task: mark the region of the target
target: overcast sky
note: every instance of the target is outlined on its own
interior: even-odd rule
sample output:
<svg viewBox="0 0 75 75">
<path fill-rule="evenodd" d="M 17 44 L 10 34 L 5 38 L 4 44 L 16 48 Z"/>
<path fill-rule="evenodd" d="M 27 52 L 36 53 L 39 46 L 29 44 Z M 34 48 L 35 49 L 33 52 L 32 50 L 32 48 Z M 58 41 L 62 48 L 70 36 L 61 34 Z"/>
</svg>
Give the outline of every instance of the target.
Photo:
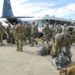
<svg viewBox="0 0 75 75">
<path fill-rule="evenodd" d="M 35 18 L 40 17 L 44 17 L 42 16 L 49 14 L 47 15 L 53 16 L 53 15 L 60 18 L 73 19 L 75 20 L 75 0 L 10 0 L 11 2 L 13 13 L 15 16 L 34 16 Z M 0 0 L 0 17 L 2 15 L 3 1 L 4 0 Z"/>
</svg>

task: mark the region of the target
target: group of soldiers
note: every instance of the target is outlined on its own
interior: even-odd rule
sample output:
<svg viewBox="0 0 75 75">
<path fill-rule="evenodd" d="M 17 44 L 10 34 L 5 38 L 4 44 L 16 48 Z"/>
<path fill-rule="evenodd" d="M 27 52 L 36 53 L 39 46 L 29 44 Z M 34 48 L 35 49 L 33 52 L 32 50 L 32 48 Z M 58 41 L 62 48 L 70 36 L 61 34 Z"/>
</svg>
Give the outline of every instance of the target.
<svg viewBox="0 0 75 75">
<path fill-rule="evenodd" d="M 38 30 L 36 25 L 35 27 L 35 23 L 33 22 L 31 27 L 31 25 L 27 25 L 29 26 L 19 24 L 15 26 L 15 32 L 14 33 L 15 37 L 15 41 L 17 45 L 17 52 L 18 50 L 22 51 L 23 49 L 22 50 L 23 46 L 23 40 L 26 44 L 27 40 L 27 38 L 31 46 L 34 46 L 34 42 L 37 46 L 37 41 L 35 39 L 37 36 L 38 31 L 37 33 Z"/>
<path fill-rule="evenodd" d="M 15 44 L 16 42 L 17 47 L 17 51 L 22 51 L 23 49 L 23 43 L 27 44 L 25 43 L 29 42 L 30 46 L 34 46 L 35 43 L 37 46 L 37 41 L 34 39 L 37 37 L 38 33 L 38 29 L 37 24 L 36 26 L 34 21 L 31 26 L 31 24 L 27 25 L 19 23 L 17 24 L 14 23 L 11 27 L 11 24 L 8 24 L 8 27 L 5 28 L 1 23 L 0 26 L 0 44 L 3 45 L 3 39 L 5 38 L 6 38 L 7 43 L 10 43 Z M 3 37 L 4 37 L 4 38 L 3 38 Z"/>
<path fill-rule="evenodd" d="M 46 48 L 49 50 L 49 54 L 50 54 L 53 60 L 55 60 L 55 64 L 57 65 L 57 69 L 59 69 L 65 67 L 70 63 L 71 63 L 71 55 L 70 48 L 71 50 L 72 39 L 71 32 L 70 32 L 67 24 L 64 24 L 64 28 L 62 28 L 60 24 L 58 24 L 54 23 L 54 26 L 53 24 L 51 28 L 49 23 L 46 23 L 44 28 L 43 29 L 42 44 L 45 45 L 44 41 L 45 43 L 46 41 L 46 46 L 50 48 Z M 23 49 L 23 43 L 25 43 L 29 41 L 30 45 L 33 46 L 36 44 L 37 46 L 38 42 L 37 43 L 36 39 L 38 36 L 38 25 L 34 24 L 36 23 L 34 22 L 30 25 L 23 25 L 20 23 L 16 24 L 16 25 L 14 24 L 12 28 L 10 25 L 10 23 L 7 28 L 5 28 L 1 25 L 3 24 L 0 24 L 0 44 L 2 47 L 3 43 L 3 36 L 4 32 L 7 36 L 5 37 L 9 40 L 6 41 L 8 41 L 12 40 L 13 45 L 14 44 L 16 43 L 17 47 L 17 51 L 22 51 Z"/>
<path fill-rule="evenodd" d="M 43 32 L 44 34 L 42 39 L 43 41 L 43 45 L 45 40 L 47 44 L 47 45 L 51 46 L 50 49 L 50 54 L 52 58 L 52 60 L 56 61 L 55 62 L 55 66 L 56 64 L 57 69 L 59 69 L 63 68 L 67 66 L 71 63 L 71 56 L 72 56 L 70 51 L 72 43 L 72 39 L 71 30 L 70 32 L 67 24 L 64 24 L 64 28 L 62 28 L 60 24 L 53 23 L 55 24 L 51 27 L 50 28 L 48 22 L 47 25 L 44 27 Z"/>
</svg>

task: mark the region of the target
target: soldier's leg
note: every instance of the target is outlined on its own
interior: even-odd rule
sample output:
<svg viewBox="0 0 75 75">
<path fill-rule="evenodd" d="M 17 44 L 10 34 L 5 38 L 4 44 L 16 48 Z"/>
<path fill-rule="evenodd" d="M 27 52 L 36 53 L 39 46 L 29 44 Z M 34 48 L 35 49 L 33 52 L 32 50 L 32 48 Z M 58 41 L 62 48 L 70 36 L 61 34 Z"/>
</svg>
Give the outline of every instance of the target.
<svg viewBox="0 0 75 75">
<path fill-rule="evenodd" d="M 48 36 L 46 36 L 46 41 L 48 45 Z"/>
<path fill-rule="evenodd" d="M 26 44 L 26 32 L 24 31 L 23 39 L 25 44 Z"/>
<path fill-rule="evenodd" d="M 48 45 L 48 35 L 46 33 L 45 38 L 46 38 L 46 42 Z"/>
<path fill-rule="evenodd" d="M 71 46 L 67 45 L 69 46 L 66 46 L 66 50 L 68 58 L 69 58 L 69 62 L 71 63 L 71 55 L 72 57 L 71 53 L 70 48 L 71 50 Z"/>
<path fill-rule="evenodd" d="M 17 50 L 18 52 L 19 50 L 19 40 L 16 40 Z"/>
<path fill-rule="evenodd" d="M 45 34 L 42 38 L 42 44 L 44 45 L 45 40 L 46 42 L 46 37 Z"/>
<path fill-rule="evenodd" d="M 31 42 L 31 36 L 29 34 L 28 38 L 30 44 Z"/>
<path fill-rule="evenodd" d="M 23 41 L 24 40 L 20 39 L 20 51 L 24 50 L 23 49 Z"/>
<path fill-rule="evenodd" d="M 34 39 L 35 44 L 37 45 L 39 43 Z"/>
<path fill-rule="evenodd" d="M 47 40 L 47 44 L 49 44 L 48 38 Z"/>
<path fill-rule="evenodd" d="M 23 38 L 26 45 L 26 36 L 23 37 L 25 38 Z"/>
<path fill-rule="evenodd" d="M 33 45 L 35 43 L 37 46 L 37 41 L 35 40 L 35 36 L 33 36 Z"/>
<path fill-rule="evenodd" d="M 34 46 L 34 39 L 35 38 L 31 37 L 31 46 Z"/>
<path fill-rule="evenodd" d="M 42 40 L 42 44 L 44 44 L 43 37 L 40 39 Z"/>
<path fill-rule="evenodd" d="M 24 41 L 26 45 L 26 37 L 24 40 Z"/>
<path fill-rule="evenodd" d="M 49 39 L 49 35 L 46 36 L 47 43 L 48 45 L 50 40 Z"/>
</svg>

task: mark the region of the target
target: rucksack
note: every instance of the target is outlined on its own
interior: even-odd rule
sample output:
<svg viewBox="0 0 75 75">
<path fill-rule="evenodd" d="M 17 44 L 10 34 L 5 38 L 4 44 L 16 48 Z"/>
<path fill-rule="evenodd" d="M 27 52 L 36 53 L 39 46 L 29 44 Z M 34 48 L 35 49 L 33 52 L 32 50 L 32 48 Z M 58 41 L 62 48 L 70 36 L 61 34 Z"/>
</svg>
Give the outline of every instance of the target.
<svg viewBox="0 0 75 75">
<path fill-rule="evenodd" d="M 38 53 L 38 55 L 43 55 L 41 56 L 47 55 L 47 51 L 45 46 L 39 46 L 37 51 Z"/>
</svg>

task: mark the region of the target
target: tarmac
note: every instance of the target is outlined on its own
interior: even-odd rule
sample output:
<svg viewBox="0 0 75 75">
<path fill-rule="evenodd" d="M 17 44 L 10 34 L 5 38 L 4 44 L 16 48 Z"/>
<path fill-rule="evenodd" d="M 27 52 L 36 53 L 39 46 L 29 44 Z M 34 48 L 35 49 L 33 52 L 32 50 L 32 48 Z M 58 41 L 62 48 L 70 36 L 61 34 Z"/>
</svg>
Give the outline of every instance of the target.
<svg viewBox="0 0 75 75">
<path fill-rule="evenodd" d="M 31 47 L 28 45 L 24 45 L 23 50 L 23 52 L 17 51 L 16 50 L 16 45 L 8 44 L 3 45 L 5 46 L 0 47 L 0 75 L 59 75 L 59 71 L 57 70 L 56 69 L 51 63 L 51 58 L 48 54 L 48 56 L 41 56 L 37 54 L 37 51 L 38 47 Z M 74 63 L 75 60 L 75 50 L 74 52 L 75 48 L 75 46 L 73 43 L 71 50 L 72 54 L 72 59 Z"/>
</svg>

